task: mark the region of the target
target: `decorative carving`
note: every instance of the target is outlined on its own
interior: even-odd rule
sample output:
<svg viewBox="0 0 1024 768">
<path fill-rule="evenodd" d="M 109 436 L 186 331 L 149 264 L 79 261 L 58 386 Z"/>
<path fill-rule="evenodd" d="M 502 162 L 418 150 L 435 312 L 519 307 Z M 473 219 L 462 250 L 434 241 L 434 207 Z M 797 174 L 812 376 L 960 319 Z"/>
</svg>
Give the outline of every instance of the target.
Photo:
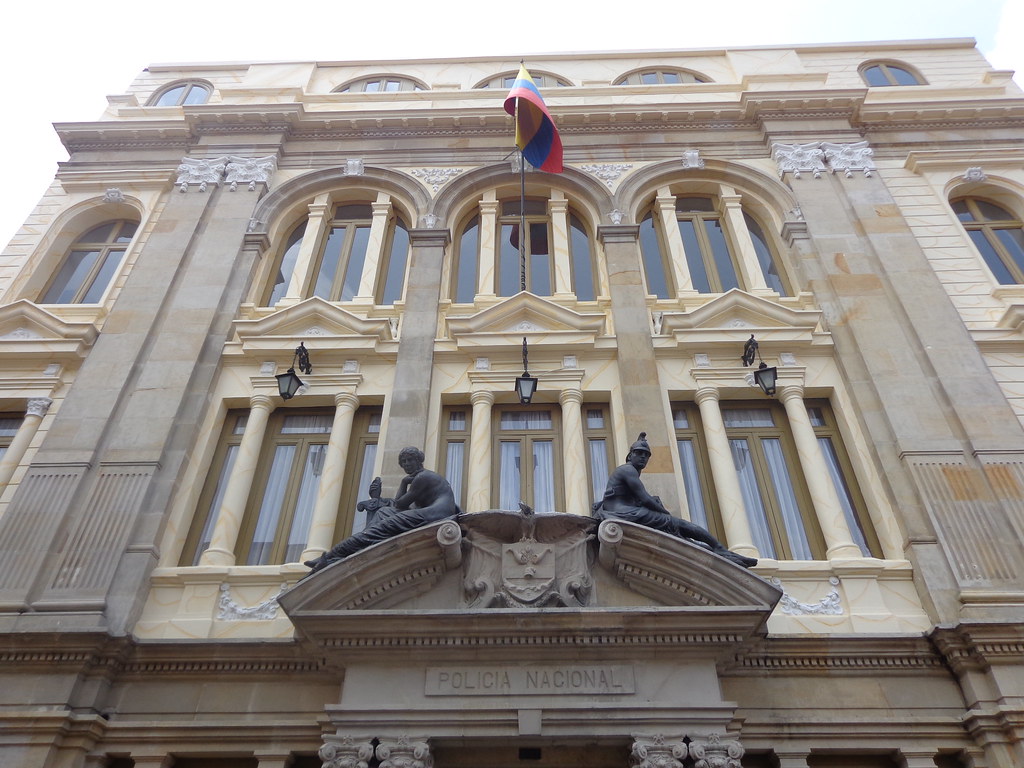
<svg viewBox="0 0 1024 768">
<path fill-rule="evenodd" d="M 843 171 L 846 178 L 850 178 L 855 170 L 863 171 L 866 177 L 870 177 L 875 167 L 872 159 L 873 151 L 868 145 L 868 141 L 849 143 L 836 143 L 822 142 L 821 146 L 826 160 L 833 172 Z"/>
<path fill-rule="evenodd" d="M 406 736 L 402 736 L 397 741 L 381 740 L 376 748 L 376 756 L 380 763 L 380 768 L 432 768 L 433 761 L 429 746 L 426 740 L 413 740 Z"/>
<path fill-rule="evenodd" d="M 703 169 L 705 166 L 705 162 L 700 156 L 700 151 L 697 149 L 684 150 L 682 157 L 682 166 L 686 169 Z"/>
<path fill-rule="evenodd" d="M 433 192 L 437 192 L 441 186 L 463 172 L 463 168 L 424 168 L 420 169 L 415 169 L 410 172 L 417 177 L 423 179 L 425 183 L 431 186 Z"/>
<path fill-rule="evenodd" d="M 1 336 L 0 335 L 0 340 L 31 340 L 43 338 L 42 336 L 33 330 L 24 327 L 20 327 Z"/>
<path fill-rule="evenodd" d="M 787 220 L 796 221 L 804 221 L 805 219 L 804 215 L 800 206 L 795 206 L 794 208 L 787 212 Z"/>
<path fill-rule="evenodd" d="M 323 762 L 323 768 L 368 768 L 369 763 L 374 756 L 374 748 L 371 741 L 358 741 L 346 736 L 339 742 L 330 741 L 323 744 L 318 753 L 319 757 Z"/>
<path fill-rule="evenodd" d="M 359 369 L 359 361 L 355 360 L 345 360 L 342 366 L 342 373 L 358 373 Z"/>
<path fill-rule="evenodd" d="M 981 166 L 972 166 L 974 167 L 969 167 L 963 175 L 963 180 L 967 182 L 975 182 L 979 183 L 986 182 L 988 178 Z"/>
<path fill-rule="evenodd" d="M 660 335 L 662 332 L 664 316 L 664 313 L 660 311 L 652 312 L 652 318 L 655 335 Z"/>
<path fill-rule="evenodd" d="M 563 368 L 568 369 L 578 369 L 578 359 L 576 355 L 564 355 L 563 358 Z"/>
<path fill-rule="evenodd" d="M 255 218 L 251 218 L 248 223 L 247 228 L 247 233 L 251 233 L 256 231 L 258 229 L 262 222 Z"/>
<path fill-rule="evenodd" d="M 327 330 L 320 326 L 315 325 L 309 327 L 299 335 L 304 336 L 327 336 L 328 334 Z"/>
<path fill-rule="evenodd" d="M 711 734 L 706 737 L 693 737 L 689 745 L 689 755 L 694 761 L 694 768 L 741 768 L 741 759 L 745 750 L 737 739 L 730 739 L 724 742 L 719 734 Z"/>
<path fill-rule="evenodd" d="M 475 370 L 481 371 L 485 371 L 490 370 L 490 363 L 489 358 L 485 357 L 479 357 L 475 359 Z"/>
<path fill-rule="evenodd" d="M 363 159 L 348 159 L 346 162 L 346 175 L 355 176 L 360 176 L 364 174 L 365 167 Z"/>
<path fill-rule="evenodd" d="M 802 603 L 791 596 L 784 591 L 779 604 L 783 613 L 789 615 L 841 615 L 843 611 L 840 595 L 837 588 L 840 582 L 836 576 L 829 577 L 829 582 L 833 587 L 828 594 L 816 603 Z M 784 589 L 778 577 L 772 577 L 771 582 L 781 589 Z"/>
<path fill-rule="evenodd" d="M 790 367 L 798 365 L 795 355 L 792 353 L 784 352 L 779 354 L 779 364 L 784 367 Z"/>
<path fill-rule="evenodd" d="M 41 418 L 46 415 L 47 411 L 53 402 L 50 398 L 43 397 L 41 398 L 32 398 L 28 399 L 26 409 L 26 415 L 35 416 Z"/>
<path fill-rule="evenodd" d="M 259 371 L 260 375 L 274 375 L 276 368 L 276 363 L 273 361 L 264 361 L 260 364 Z"/>
<path fill-rule="evenodd" d="M 125 196 L 119 188 L 111 187 L 106 190 L 102 200 L 105 203 L 121 203 L 125 201 Z"/>
<path fill-rule="evenodd" d="M 428 213 L 421 217 L 421 221 L 423 228 L 432 229 L 436 228 L 440 220 L 440 219 L 436 214 Z"/>
<path fill-rule="evenodd" d="M 788 144 L 772 143 L 772 156 L 779 168 L 780 178 L 787 172 L 792 172 L 795 178 L 800 178 L 802 171 L 810 171 L 816 179 L 821 177 L 821 172 L 826 170 L 824 162 L 824 153 L 820 148 L 821 142 L 813 142 L 805 144 Z"/>
<path fill-rule="evenodd" d="M 633 165 L 629 164 L 618 163 L 616 164 L 587 164 L 580 166 L 583 171 L 590 173 L 606 183 L 610 189 L 614 182 L 618 180 L 623 173 L 632 169 Z"/>
<path fill-rule="evenodd" d="M 622 222 L 624 217 L 624 213 L 618 209 L 613 209 L 608 215 L 613 225 L 620 225 Z"/>
<path fill-rule="evenodd" d="M 592 586 L 587 557 L 587 543 L 590 539 L 593 522 L 588 518 L 559 514 L 535 515 L 529 507 L 522 504 L 519 512 L 495 510 L 472 515 L 472 526 L 464 516 L 469 546 L 466 555 L 464 590 L 467 606 L 477 608 L 502 607 L 580 607 L 588 603 Z"/>
<path fill-rule="evenodd" d="M 695 367 L 702 368 L 707 368 L 711 367 L 710 358 L 708 354 L 704 353 L 696 353 L 694 356 L 694 363 Z"/>
<path fill-rule="evenodd" d="M 278 608 L 277 597 L 284 593 L 287 588 L 287 584 L 283 583 L 276 595 L 256 605 L 247 607 L 239 605 L 231 596 L 231 586 L 227 583 L 222 583 L 220 589 L 221 593 L 218 604 L 218 612 L 217 619 L 227 621 L 250 620 L 271 620 L 276 618 Z"/>
<path fill-rule="evenodd" d="M 190 184 L 199 185 L 199 192 L 205 192 L 208 184 L 219 184 L 223 176 L 228 160 L 227 156 L 213 159 L 197 159 L 185 157 L 177 168 L 178 176 L 176 182 L 181 192 L 186 192 Z"/>
<path fill-rule="evenodd" d="M 534 332 L 543 331 L 544 329 L 532 322 L 524 320 L 518 323 L 509 330 L 517 333 L 524 332 Z"/>
<path fill-rule="evenodd" d="M 236 191 L 238 183 L 248 184 L 248 191 L 254 191 L 257 183 L 265 183 L 269 181 L 269 177 L 276 170 L 277 162 L 276 156 L 272 155 L 256 158 L 245 158 L 231 155 L 227 159 L 225 181 L 230 184 L 229 191 Z"/>
<path fill-rule="evenodd" d="M 52 363 L 47 365 L 43 372 L 43 376 L 54 377 L 59 376 L 62 368 L 60 364 L 56 363 Z"/>
<path fill-rule="evenodd" d="M 686 743 L 682 739 L 674 740 L 667 740 L 659 734 L 650 737 L 640 736 L 634 736 L 634 741 L 631 749 L 630 762 L 636 768 L 683 768 L 683 760 L 687 757 L 688 751 Z"/>
<path fill-rule="evenodd" d="M 399 334 L 400 322 L 398 317 L 388 317 L 388 323 L 392 337 L 397 339 Z"/>
</svg>

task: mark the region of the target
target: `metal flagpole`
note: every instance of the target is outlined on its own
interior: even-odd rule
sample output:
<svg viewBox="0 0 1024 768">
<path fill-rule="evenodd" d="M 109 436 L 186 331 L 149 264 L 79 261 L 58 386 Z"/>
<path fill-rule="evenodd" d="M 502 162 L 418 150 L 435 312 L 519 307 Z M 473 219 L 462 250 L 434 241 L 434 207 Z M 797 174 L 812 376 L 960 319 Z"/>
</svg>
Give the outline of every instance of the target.
<svg viewBox="0 0 1024 768">
<path fill-rule="evenodd" d="M 516 142 L 519 151 L 520 181 L 520 227 L 519 240 L 520 262 L 520 292 L 526 292 L 526 254 L 525 250 L 526 232 L 525 199 L 525 158 L 522 150 Z M 519 122 L 518 117 L 520 97 L 516 96 L 515 105 L 515 122 L 517 134 L 519 130 Z M 525 65 L 521 59 L 521 70 Z"/>
</svg>

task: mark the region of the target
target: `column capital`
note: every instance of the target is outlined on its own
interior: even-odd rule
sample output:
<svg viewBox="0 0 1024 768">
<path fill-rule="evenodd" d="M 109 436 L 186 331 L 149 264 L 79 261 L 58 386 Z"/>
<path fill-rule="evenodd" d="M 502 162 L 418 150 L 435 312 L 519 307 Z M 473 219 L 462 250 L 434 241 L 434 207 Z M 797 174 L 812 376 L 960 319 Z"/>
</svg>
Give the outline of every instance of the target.
<svg viewBox="0 0 1024 768">
<path fill-rule="evenodd" d="M 29 398 L 26 407 L 26 416 L 35 416 L 41 418 L 45 415 L 52 404 L 53 400 L 47 397 L 41 397 L 37 398 Z"/>
<path fill-rule="evenodd" d="M 323 762 L 323 768 L 366 768 L 374 755 L 374 748 L 370 737 L 358 737 L 344 736 L 324 743 L 318 751 L 318 756 Z"/>
<path fill-rule="evenodd" d="M 741 759 L 745 751 L 737 738 L 723 738 L 721 734 L 713 733 L 706 737 L 694 736 L 689 745 L 689 755 L 696 761 L 696 765 L 716 766 L 716 768 L 741 768 Z"/>
<path fill-rule="evenodd" d="M 496 200 L 482 200 L 478 203 L 481 214 L 496 214 L 500 203 Z"/>
<path fill-rule="evenodd" d="M 376 747 L 376 756 L 380 763 L 380 768 L 432 768 L 433 761 L 429 745 L 426 738 L 402 736 L 396 739 L 381 739 Z"/>
<path fill-rule="evenodd" d="M 598 237 L 604 243 L 636 243 L 639 238 L 639 225 L 629 225 L 621 224 L 619 225 L 602 225 L 598 227 Z"/>
<path fill-rule="evenodd" d="M 343 408 L 341 407 L 348 408 L 355 411 L 360 405 L 360 400 L 358 396 L 353 393 L 345 391 L 335 393 L 334 400 L 336 407 Z"/>
<path fill-rule="evenodd" d="M 393 207 L 391 201 L 387 200 L 388 201 L 376 201 L 371 204 L 372 211 L 375 216 L 380 215 L 389 215 Z"/>
<path fill-rule="evenodd" d="M 547 208 L 549 213 L 564 213 L 568 211 L 569 203 L 567 199 L 549 199 L 547 202 Z"/>
<path fill-rule="evenodd" d="M 779 386 L 777 391 L 777 395 L 782 402 L 786 402 L 793 399 L 803 399 L 804 393 L 804 388 L 803 384 L 786 384 Z"/>
<path fill-rule="evenodd" d="M 638 766 L 659 766 L 659 768 L 683 768 L 683 762 L 686 758 L 688 753 L 687 745 L 681 738 L 671 739 L 659 735 L 649 737 L 635 735 L 631 750 L 631 763 Z"/>
<path fill-rule="evenodd" d="M 718 402 L 720 399 L 720 393 L 718 388 L 709 386 L 702 386 L 695 392 L 695 400 L 699 406 L 703 401 L 709 401 Z"/>
<path fill-rule="evenodd" d="M 490 390 L 478 390 L 470 393 L 470 398 L 471 404 L 475 406 L 480 405 L 484 405 L 489 406 L 493 404 L 495 400 L 495 393 Z"/>
<path fill-rule="evenodd" d="M 256 409 L 271 410 L 274 404 L 271 396 L 260 393 L 250 395 L 250 409 Z"/>
<path fill-rule="evenodd" d="M 451 239 L 450 230 L 446 229 L 415 228 L 408 230 L 411 246 L 425 247 L 435 246 L 442 248 L 446 247 Z"/>
<path fill-rule="evenodd" d="M 583 400 L 583 393 L 581 389 L 574 387 L 567 387 L 559 391 L 559 400 L 560 404 L 565 405 L 570 403 L 581 404 Z"/>
</svg>

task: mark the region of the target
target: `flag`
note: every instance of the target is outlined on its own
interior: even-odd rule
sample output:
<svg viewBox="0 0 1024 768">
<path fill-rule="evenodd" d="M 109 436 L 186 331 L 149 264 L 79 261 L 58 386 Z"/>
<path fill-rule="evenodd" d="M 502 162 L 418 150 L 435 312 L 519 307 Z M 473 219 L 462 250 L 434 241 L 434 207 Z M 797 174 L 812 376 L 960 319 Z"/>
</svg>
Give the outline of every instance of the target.
<svg viewBox="0 0 1024 768">
<path fill-rule="evenodd" d="M 554 173 L 562 173 L 563 151 L 561 141 L 556 128 L 537 87 L 525 67 L 521 65 L 518 75 L 504 103 L 504 110 L 516 119 L 516 144 L 530 164 L 541 170 Z"/>
</svg>

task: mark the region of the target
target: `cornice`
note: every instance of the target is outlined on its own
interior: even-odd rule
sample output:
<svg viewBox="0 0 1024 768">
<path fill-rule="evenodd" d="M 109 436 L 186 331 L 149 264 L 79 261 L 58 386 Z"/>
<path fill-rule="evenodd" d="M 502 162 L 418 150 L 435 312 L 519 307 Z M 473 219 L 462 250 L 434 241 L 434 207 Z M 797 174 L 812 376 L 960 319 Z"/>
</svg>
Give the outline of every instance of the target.
<svg viewBox="0 0 1024 768">
<path fill-rule="evenodd" d="M 861 675 L 866 671 L 877 670 L 896 671 L 900 670 L 942 672 L 945 668 L 943 659 L 925 639 L 918 636 L 832 636 L 799 638 L 795 637 L 777 638 L 770 637 L 750 647 L 727 663 L 720 665 L 721 671 L 731 676 L 759 675 L 768 672 L 779 672 L 819 674 L 823 672 L 838 673 L 848 672 Z"/>
</svg>

